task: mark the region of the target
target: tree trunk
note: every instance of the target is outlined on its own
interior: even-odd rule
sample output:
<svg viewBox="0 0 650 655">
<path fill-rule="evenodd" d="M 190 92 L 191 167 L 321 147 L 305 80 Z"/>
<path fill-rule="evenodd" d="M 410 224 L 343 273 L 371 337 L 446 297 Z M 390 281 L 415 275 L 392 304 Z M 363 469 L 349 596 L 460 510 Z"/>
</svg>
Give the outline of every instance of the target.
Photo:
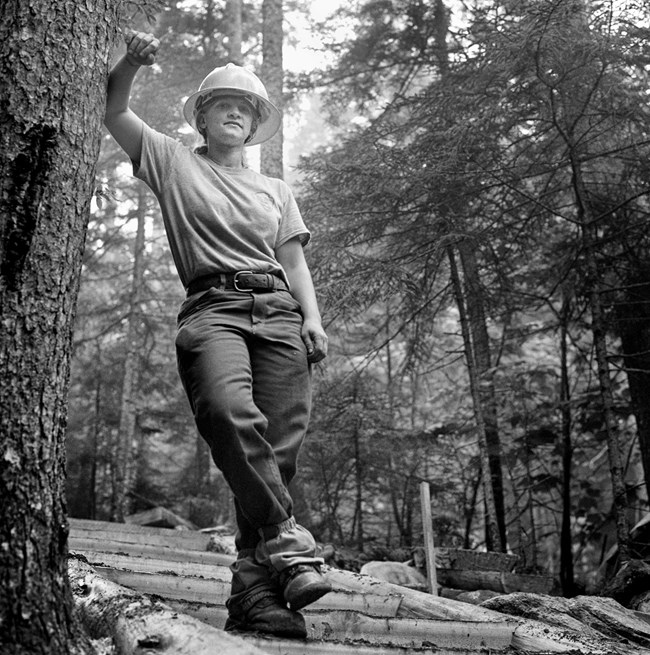
<svg viewBox="0 0 650 655">
<path fill-rule="evenodd" d="M 570 403 L 571 398 L 569 378 L 568 349 L 568 325 L 570 318 L 570 299 L 565 294 L 560 319 L 560 366 L 561 370 L 560 401 L 562 444 L 562 516 L 560 543 L 560 580 L 563 592 L 567 596 L 571 596 L 575 593 L 573 558 L 573 545 L 571 519 L 572 513 L 571 491 L 573 448 L 572 439 L 572 419 Z"/>
<path fill-rule="evenodd" d="M 607 326 L 602 303 L 602 292 L 595 250 L 598 238 L 596 221 L 590 206 L 578 154 L 573 146 L 570 150 L 573 178 L 573 186 L 582 236 L 583 250 L 587 275 L 587 285 L 591 315 L 592 330 L 603 410 L 612 485 L 614 518 L 616 523 L 619 559 L 619 563 L 627 562 L 631 558 L 627 492 L 624 479 L 623 459 L 615 413 L 606 339 Z"/>
<path fill-rule="evenodd" d="M 479 379 L 476 369 L 476 364 L 463 292 L 453 249 L 448 246 L 447 251 L 450 267 L 453 291 L 455 296 L 460 318 L 460 322 L 463 339 L 474 412 L 479 440 L 486 519 L 486 532 L 489 537 L 489 541 L 495 550 L 503 551 L 503 544 L 500 537 L 501 531 L 499 527 L 497 507 L 491 475 L 487 475 L 491 470 L 487 437 L 482 405 L 479 390 Z"/>
<path fill-rule="evenodd" d="M 283 107 L 283 60 L 282 56 L 283 36 L 283 9 L 281 0 L 263 0 L 263 53 L 262 78 L 267 90 L 270 99 L 282 113 Z M 272 177 L 283 179 L 283 132 L 281 123 L 279 130 L 273 138 L 261 145 L 261 172 Z"/>
<path fill-rule="evenodd" d="M 497 403 L 494 385 L 489 338 L 486 322 L 482 290 L 480 286 L 480 278 L 473 245 L 465 239 L 458 246 L 463 268 L 467 313 L 471 335 L 471 340 L 478 385 L 478 396 L 484 421 L 490 479 L 494 497 L 494 506 L 500 541 L 493 543 L 489 542 L 490 533 L 488 532 L 488 550 L 505 551 L 507 545 L 501 449 L 497 418 Z"/>
<path fill-rule="evenodd" d="M 141 185 L 138 190 L 136 214 L 137 222 L 131 283 L 127 314 L 126 339 L 126 351 L 123 367 L 119 422 L 114 469 L 111 519 L 122 523 L 129 512 L 128 494 L 134 486 L 135 470 L 134 445 L 136 441 L 137 398 L 135 398 L 140 369 L 139 360 L 142 349 L 141 326 L 142 319 L 141 310 L 141 295 L 144 282 L 145 262 L 145 239 L 146 195 Z"/>
<path fill-rule="evenodd" d="M 242 44 L 242 0 L 226 0 L 226 20 L 228 39 L 227 49 L 230 61 L 238 65 L 243 65 Z"/>
<path fill-rule="evenodd" d="M 2 446 L 0 456 L 0 568 L 2 593 L 0 597 L 0 650 L 4 653 L 57 653 L 90 652 L 75 623 L 66 567 L 67 520 L 64 503 L 64 444 L 72 330 L 95 165 L 98 153 L 110 46 L 115 33 L 117 3 L 106 0 L 6 0 L 0 20 L 0 128 L 2 171 L 0 202 L 0 371 L 0 394 Z"/>
<path fill-rule="evenodd" d="M 648 390 L 650 386 L 650 268 L 637 265 L 630 262 L 631 271 L 627 276 L 624 300 L 617 307 L 618 333 L 621 339 L 621 346 L 625 368 L 628 380 L 632 411 L 635 417 L 646 487 L 647 498 L 650 499 L 650 394 Z"/>
<path fill-rule="evenodd" d="M 355 478 L 355 489 L 356 493 L 355 504 L 356 543 L 358 551 L 363 551 L 364 544 L 363 499 L 363 482 L 364 468 L 360 444 L 360 427 L 358 423 L 355 427 L 354 434 Z"/>
</svg>

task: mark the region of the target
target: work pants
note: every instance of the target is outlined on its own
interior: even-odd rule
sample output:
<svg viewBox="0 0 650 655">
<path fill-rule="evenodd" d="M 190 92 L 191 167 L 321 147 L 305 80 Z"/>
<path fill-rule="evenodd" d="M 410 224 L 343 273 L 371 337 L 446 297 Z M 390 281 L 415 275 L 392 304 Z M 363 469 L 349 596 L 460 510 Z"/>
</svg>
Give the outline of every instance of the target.
<svg viewBox="0 0 650 655">
<path fill-rule="evenodd" d="M 311 399 L 311 380 L 305 345 L 300 335 L 302 322 L 299 303 L 287 291 L 243 292 L 212 288 L 189 297 L 179 312 L 176 345 L 179 371 L 200 433 L 210 446 L 213 459 L 233 491 L 238 528 L 236 540 L 239 556 L 233 568 L 233 596 L 250 599 L 255 591 L 275 588 L 275 577 L 284 569 L 295 564 L 323 562 L 315 554 L 315 543 L 311 534 L 296 523 L 292 516 L 293 504 L 287 488 L 296 471 L 297 457 L 307 429 Z"/>
</svg>

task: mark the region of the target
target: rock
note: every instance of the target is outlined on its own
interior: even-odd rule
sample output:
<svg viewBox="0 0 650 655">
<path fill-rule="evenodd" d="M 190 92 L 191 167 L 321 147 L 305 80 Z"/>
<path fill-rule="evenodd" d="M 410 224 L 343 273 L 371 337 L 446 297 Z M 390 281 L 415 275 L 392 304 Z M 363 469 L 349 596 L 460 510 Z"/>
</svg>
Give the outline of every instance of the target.
<svg viewBox="0 0 650 655">
<path fill-rule="evenodd" d="M 360 574 L 365 574 L 384 581 L 413 589 L 426 590 L 428 589 L 427 579 L 424 575 L 414 568 L 402 562 L 386 561 L 372 561 L 363 565 L 360 570 Z"/>
</svg>

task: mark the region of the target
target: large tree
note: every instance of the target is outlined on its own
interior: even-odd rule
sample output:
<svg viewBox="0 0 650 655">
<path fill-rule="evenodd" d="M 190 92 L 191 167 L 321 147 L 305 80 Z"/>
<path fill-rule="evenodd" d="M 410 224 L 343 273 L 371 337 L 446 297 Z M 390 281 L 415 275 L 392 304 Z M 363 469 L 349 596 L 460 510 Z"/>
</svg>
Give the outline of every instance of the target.
<svg viewBox="0 0 650 655">
<path fill-rule="evenodd" d="M 56 653 L 89 652 L 88 644 L 82 644 L 73 618 L 66 564 L 67 521 L 64 500 L 64 439 L 71 340 L 82 254 L 102 122 L 105 84 L 110 48 L 116 33 L 118 3 L 113 0 L 6 0 L 0 15 L 0 133 L 2 172 L 0 187 L 0 366 L 1 445 L 0 450 L 0 648 L 3 653 Z"/>
</svg>

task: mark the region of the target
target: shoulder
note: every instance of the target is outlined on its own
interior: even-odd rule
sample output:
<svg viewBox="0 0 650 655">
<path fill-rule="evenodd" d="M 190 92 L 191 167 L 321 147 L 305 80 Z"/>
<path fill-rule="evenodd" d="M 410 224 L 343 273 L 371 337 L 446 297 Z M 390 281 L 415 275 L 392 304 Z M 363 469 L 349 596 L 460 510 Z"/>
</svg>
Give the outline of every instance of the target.
<svg viewBox="0 0 650 655">
<path fill-rule="evenodd" d="M 176 138 L 172 137 L 160 132 L 144 123 L 142 133 L 143 143 L 155 150 L 163 150 L 177 154 L 187 153 L 188 156 L 194 156 L 193 150 Z"/>
</svg>

